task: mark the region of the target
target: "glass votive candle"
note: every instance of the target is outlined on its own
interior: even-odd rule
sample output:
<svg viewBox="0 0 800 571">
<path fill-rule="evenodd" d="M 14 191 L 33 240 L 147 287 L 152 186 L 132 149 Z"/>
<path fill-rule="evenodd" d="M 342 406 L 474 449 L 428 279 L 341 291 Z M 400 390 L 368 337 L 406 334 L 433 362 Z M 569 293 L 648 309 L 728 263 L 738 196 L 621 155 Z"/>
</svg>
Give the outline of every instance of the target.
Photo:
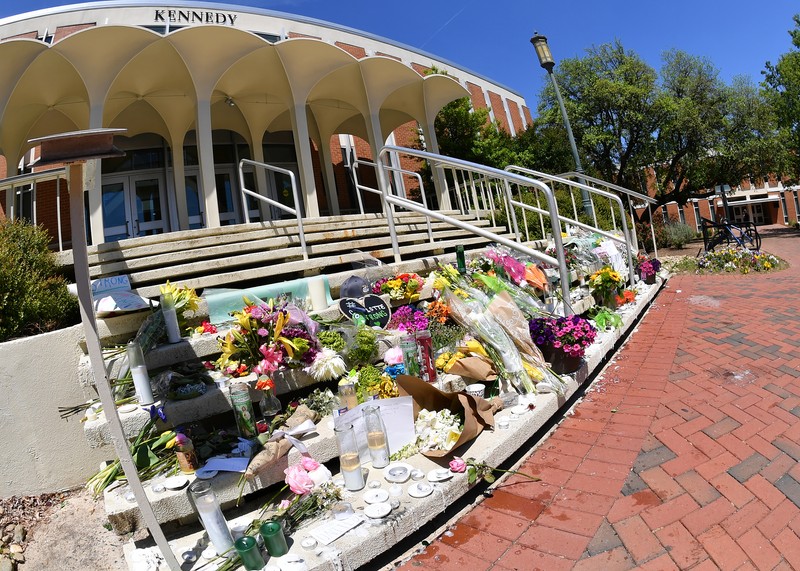
<svg viewBox="0 0 800 571">
<path fill-rule="evenodd" d="M 235 541 L 234 546 L 241 560 L 244 567 L 247 571 L 260 571 L 265 565 L 265 561 L 258 547 L 256 539 L 251 536 L 246 535 L 239 538 Z"/>
<path fill-rule="evenodd" d="M 509 418 L 508 417 L 505 417 L 501 418 L 497 418 L 496 422 L 498 429 L 503 430 L 505 430 L 509 428 L 510 424 Z"/>
<path fill-rule="evenodd" d="M 260 533 L 264 540 L 265 546 L 270 556 L 277 557 L 284 555 L 288 552 L 288 546 L 280 522 L 272 520 L 261 525 L 260 529 Z"/>
</svg>

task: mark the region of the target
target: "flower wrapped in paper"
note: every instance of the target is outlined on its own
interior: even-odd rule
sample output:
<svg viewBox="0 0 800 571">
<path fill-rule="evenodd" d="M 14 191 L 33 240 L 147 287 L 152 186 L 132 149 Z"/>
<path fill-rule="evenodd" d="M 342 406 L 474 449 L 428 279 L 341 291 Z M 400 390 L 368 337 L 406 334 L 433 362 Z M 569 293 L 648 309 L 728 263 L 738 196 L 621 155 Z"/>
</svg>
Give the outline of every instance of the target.
<svg viewBox="0 0 800 571">
<path fill-rule="evenodd" d="M 433 437 L 424 441 L 433 443 L 441 439 L 441 447 L 429 446 L 424 449 L 412 450 L 430 457 L 443 457 L 451 454 L 461 446 L 478 436 L 483 430 L 494 426 L 494 413 L 502 408 L 502 402 L 498 397 L 489 401 L 464 393 L 445 393 L 418 378 L 400 374 L 396 380 L 401 396 L 412 396 L 415 421 L 420 422 L 420 429 Z M 447 435 L 435 428 L 440 421 L 451 420 L 456 417 L 463 420 L 463 425 L 457 437 L 451 432 L 452 422 L 448 423 Z M 450 411 L 445 419 L 436 413 L 440 411 Z M 427 410 L 420 421 L 420 413 Z"/>
</svg>

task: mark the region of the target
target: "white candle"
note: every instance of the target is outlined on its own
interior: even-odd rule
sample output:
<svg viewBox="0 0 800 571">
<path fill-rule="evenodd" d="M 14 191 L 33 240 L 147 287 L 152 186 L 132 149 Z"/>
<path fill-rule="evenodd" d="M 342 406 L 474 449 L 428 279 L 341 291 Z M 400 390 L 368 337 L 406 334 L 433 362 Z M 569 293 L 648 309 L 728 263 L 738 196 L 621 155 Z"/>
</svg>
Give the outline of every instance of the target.
<svg viewBox="0 0 800 571">
<path fill-rule="evenodd" d="M 162 308 L 164 318 L 167 331 L 168 341 L 170 343 L 177 343 L 181 341 L 181 336 L 177 318 L 177 314 L 175 308 Z"/>
<path fill-rule="evenodd" d="M 201 520 L 211 542 L 218 554 L 222 553 L 233 547 L 233 538 L 221 510 L 212 496 L 201 496 L 196 498 L 196 507 Z"/>
<path fill-rule="evenodd" d="M 149 375 L 145 365 L 138 365 L 140 366 L 135 366 L 131 369 L 136 395 L 140 405 L 148 405 L 153 403 L 154 401 Z"/>
<path fill-rule="evenodd" d="M 313 311 L 321 311 L 328 308 L 328 304 L 326 291 L 324 277 L 320 276 L 316 276 L 308 279 L 307 283 Z"/>
</svg>

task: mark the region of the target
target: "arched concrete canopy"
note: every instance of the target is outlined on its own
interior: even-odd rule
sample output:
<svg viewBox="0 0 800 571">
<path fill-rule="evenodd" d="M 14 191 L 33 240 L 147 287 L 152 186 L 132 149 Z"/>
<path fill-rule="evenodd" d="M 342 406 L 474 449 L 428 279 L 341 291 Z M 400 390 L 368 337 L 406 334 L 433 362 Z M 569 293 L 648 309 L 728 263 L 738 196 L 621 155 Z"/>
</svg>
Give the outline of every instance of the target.
<svg viewBox="0 0 800 571">
<path fill-rule="evenodd" d="M 424 78 L 402 63 L 382 56 L 358 59 L 337 46 L 320 40 L 304 38 L 283 40 L 273 45 L 253 33 L 219 25 L 185 27 L 163 36 L 141 27 L 118 25 L 86 28 L 52 45 L 29 39 L 10 39 L 0 43 L 0 151 L 13 166 L 29 147 L 27 139 L 72 130 L 103 127 L 125 127 L 131 135 L 150 132 L 161 135 L 175 150 L 181 148 L 187 132 L 196 130 L 208 226 L 218 224 L 211 130 L 224 128 L 240 134 L 255 150 L 267 131 L 291 130 L 294 134 L 307 214 L 316 214 L 316 196 L 309 137 L 325 145 L 334 133 L 343 132 L 371 140 L 376 152 L 393 129 L 411 119 L 428 123 L 445 103 L 469 93 L 450 78 L 433 76 Z M 95 217 L 101 212 L 99 178 L 95 176 L 97 187 L 89 192 L 93 235 L 103 235 Z M 176 193 L 179 189 L 179 172 L 176 168 Z"/>
</svg>

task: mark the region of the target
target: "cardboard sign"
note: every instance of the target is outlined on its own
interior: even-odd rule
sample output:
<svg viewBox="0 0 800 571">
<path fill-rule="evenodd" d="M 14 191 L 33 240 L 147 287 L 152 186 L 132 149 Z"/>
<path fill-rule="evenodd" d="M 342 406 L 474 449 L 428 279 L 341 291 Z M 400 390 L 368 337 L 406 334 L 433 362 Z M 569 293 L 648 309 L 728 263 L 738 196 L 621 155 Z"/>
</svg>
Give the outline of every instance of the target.
<svg viewBox="0 0 800 571">
<path fill-rule="evenodd" d="M 357 315 L 361 315 L 365 319 L 366 325 L 385 328 L 389 321 L 391 316 L 391 310 L 387 303 L 377 295 L 369 294 L 364 297 L 361 302 L 357 299 L 351 298 L 343 298 L 339 300 L 339 306 L 341 313 L 351 321 Z"/>
</svg>

